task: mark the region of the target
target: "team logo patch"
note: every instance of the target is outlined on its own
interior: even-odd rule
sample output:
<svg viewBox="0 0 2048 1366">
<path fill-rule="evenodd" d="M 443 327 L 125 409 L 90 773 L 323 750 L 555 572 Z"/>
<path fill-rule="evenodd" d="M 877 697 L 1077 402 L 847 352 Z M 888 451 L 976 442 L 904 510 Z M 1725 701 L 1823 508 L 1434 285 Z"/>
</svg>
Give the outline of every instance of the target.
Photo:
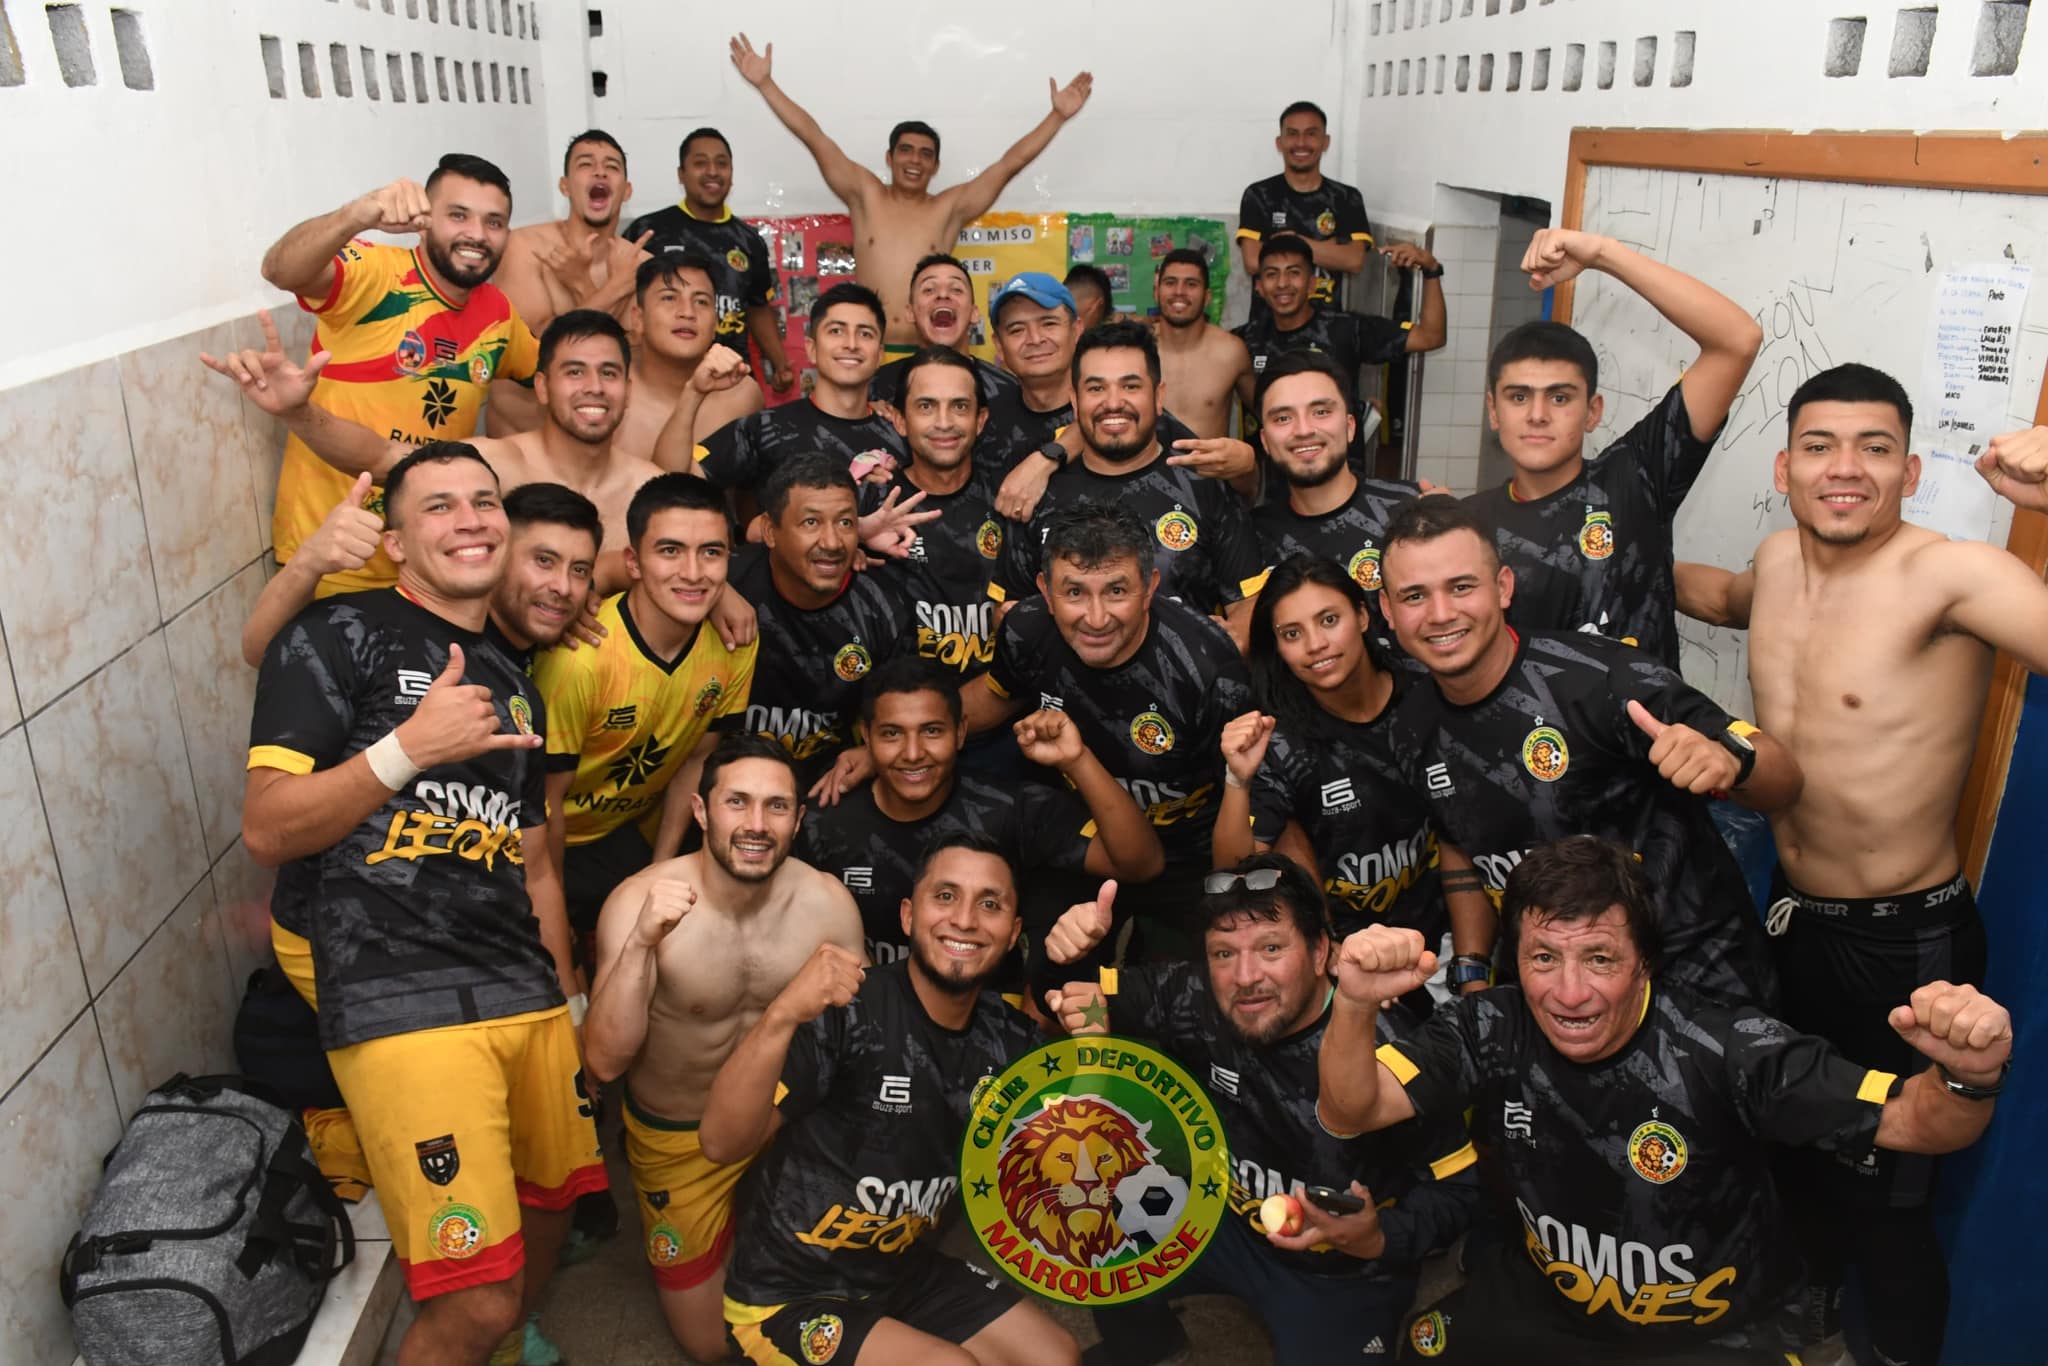
<svg viewBox="0 0 2048 1366">
<path fill-rule="evenodd" d="M 508 708 L 512 721 L 522 735 L 534 735 L 532 707 L 523 695 L 514 695 L 510 700 Z"/>
<path fill-rule="evenodd" d="M 452 1133 L 436 1138 L 415 1143 L 417 1161 L 423 1174 L 428 1181 L 438 1186 L 448 1186 L 460 1170 L 460 1156 Z"/>
<path fill-rule="evenodd" d="M 1325 237 L 1332 235 L 1336 227 L 1336 221 L 1333 211 L 1325 209 L 1317 217 L 1315 221 L 1315 229 L 1318 234 Z"/>
<path fill-rule="evenodd" d="M 867 673 L 871 665 L 871 660 L 867 651 L 857 643 L 849 643 L 838 650 L 833 659 L 833 668 L 836 675 L 843 680 L 851 682 L 859 679 Z"/>
<path fill-rule="evenodd" d="M 1578 544 L 1583 556 L 1590 560 L 1604 560 L 1613 554 L 1615 544 L 1611 513 L 1589 511 L 1578 537 Z"/>
<path fill-rule="evenodd" d="M 1420 1316 L 1411 1324 L 1409 1333 L 1411 1346 L 1420 1357 L 1432 1358 L 1442 1355 L 1447 1345 L 1447 1320 L 1440 1311 L 1431 1311 Z"/>
<path fill-rule="evenodd" d="M 1631 1135 L 1628 1144 L 1628 1154 L 1631 1167 L 1639 1176 L 1653 1184 L 1662 1185 L 1676 1178 L 1685 1168 L 1688 1158 L 1686 1142 L 1674 1127 L 1661 1121 L 1651 1120 L 1639 1125 Z"/>
<path fill-rule="evenodd" d="M 480 354 L 473 357 L 469 364 L 469 372 L 472 383 L 480 387 L 487 385 L 492 377 L 492 364 L 488 355 Z"/>
<path fill-rule="evenodd" d="M 677 1230 L 665 1221 L 656 1224 L 647 1237 L 647 1256 L 651 1265 L 664 1268 L 675 1265 L 683 1259 L 684 1251 L 682 1239 Z"/>
<path fill-rule="evenodd" d="M 834 1358 L 843 1338 L 843 1321 L 839 1316 L 828 1313 L 803 1322 L 800 1326 L 800 1346 L 804 1359 L 813 1366 L 821 1366 Z"/>
<path fill-rule="evenodd" d="M 998 522 L 991 518 L 982 523 L 975 537 L 975 548 L 984 559 L 995 560 L 1000 552 L 1002 541 L 1002 531 Z"/>
<path fill-rule="evenodd" d="M 1522 746 L 1522 757 L 1526 770 L 1539 781 L 1554 782 L 1561 778 L 1568 768 L 1569 756 L 1565 740 L 1556 729 L 1548 726 L 1538 726 L 1527 735 Z"/>
<path fill-rule="evenodd" d="M 1376 547 L 1369 546 L 1357 552 L 1349 562 L 1347 568 L 1352 579 L 1368 592 L 1377 592 L 1382 588 L 1381 569 L 1381 551 Z"/>
<path fill-rule="evenodd" d="M 1164 1053 L 1119 1037 L 1059 1039 L 1027 1054 L 998 1076 L 971 1109 L 962 1148 L 961 1195 L 978 1240 L 1010 1277 L 1041 1296 L 1083 1306 L 1130 1302 L 1168 1286 L 1195 1262 L 1229 1214 L 1231 1168 L 1216 1108 L 1195 1077 Z"/>
<path fill-rule="evenodd" d="M 1193 518 L 1178 508 L 1165 514 L 1158 520 L 1155 530 L 1160 544 L 1171 551 L 1183 551 L 1193 546 L 1198 538 L 1198 528 Z"/>
<path fill-rule="evenodd" d="M 1157 712 L 1148 710 L 1135 717 L 1131 723 L 1130 734 L 1133 744 L 1148 754 L 1161 755 L 1171 750 L 1174 744 L 1174 734 L 1166 719 Z"/>
<path fill-rule="evenodd" d="M 722 681 L 714 677 L 701 689 L 693 704 L 693 714 L 700 718 L 707 715 L 716 706 L 723 691 Z"/>
<path fill-rule="evenodd" d="M 980 1104 L 983 1098 L 994 1084 L 995 1079 L 993 1074 L 984 1074 L 976 1083 L 971 1093 L 970 1100 L 970 1109 Z"/>
<path fill-rule="evenodd" d="M 646 1198 L 651 1206 L 658 1211 L 666 1208 L 670 1202 L 670 1193 L 665 1189 L 660 1190 L 653 1190 L 646 1192 Z"/>
<path fill-rule="evenodd" d="M 487 1233 L 487 1223 L 481 1212 L 469 1205 L 451 1202 L 440 1209 L 430 1221 L 430 1241 L 436 1253 L 445 1260 L 467 1260 L 482 1251 Z"/>
<path fill-rule="evenodd" d="M 394 363 L 401 372 L 409 375 L 418 373 L 426 363 L 427 349 L 424 340 L 416 330 L 408 330 L 400 340 L 394 352 Z"/>
<path fill-rule="evenodd" d="M 744 251 L 737 247 L 729 249 L 725 256 L 726 262 L 733 270 L 743 272 L 748 268 L 748 259 Z"/>
</svg>

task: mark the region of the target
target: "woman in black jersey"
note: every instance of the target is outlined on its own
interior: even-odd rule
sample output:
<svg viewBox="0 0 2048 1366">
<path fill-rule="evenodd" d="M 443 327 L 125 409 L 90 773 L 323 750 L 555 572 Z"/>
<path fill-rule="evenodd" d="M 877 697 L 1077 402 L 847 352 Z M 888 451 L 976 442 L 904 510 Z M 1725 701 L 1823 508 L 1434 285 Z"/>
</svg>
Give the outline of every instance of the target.
<svg viewBox="0 0 2048 1366">
<path fill-rule="evenodd" d="M 1305 554 L 1285 560 L 1272 570 L 1252 615 L 1248 661 L 1258 710 L 1236 718 L 1223 731 L 1226 785 L 1212 845 L 1217 868 L 1226 868 L 1252 853 L 1276 849 L 1320 875 L 1338 940 L 1370 923 L 1416 928 L 1434 946 L 1451 927 L 1446 902 L 1490 930 L 1492 910 L 1456 851 L 1441 851 L 1424 802 L 1404 779 L 1384 725 L 1400 689 L 1400 677 L 1374 652 L 1365 590 L 1335 562 Z"/>
</svg>

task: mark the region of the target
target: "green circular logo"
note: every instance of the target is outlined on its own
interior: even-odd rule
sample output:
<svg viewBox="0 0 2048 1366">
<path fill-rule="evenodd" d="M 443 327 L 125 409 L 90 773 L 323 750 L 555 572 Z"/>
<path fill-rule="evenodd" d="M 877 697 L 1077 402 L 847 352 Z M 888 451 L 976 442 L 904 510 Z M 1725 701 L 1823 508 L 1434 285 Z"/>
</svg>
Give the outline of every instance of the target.
<svg viewBox="0 0 2048 1366">
<path fill-rule="evenodd" d="M 1048 1043 L 1007 1068 L 974 1102 L 963 1143 L 961 1191 L 967 1215 L 984 1249 L 1014 1280 L 1042 1296 L 1085 1307 L 1140 1299 L 1171 1284 L 1203 1253 L 1228 1213 L 1230 1170 L 1223 1128 L 1214 1104 L 1190 1074 L 1170 1057 L 1148 1046 L 1115 1036 L 1084 1036 Z"/>
</svg>

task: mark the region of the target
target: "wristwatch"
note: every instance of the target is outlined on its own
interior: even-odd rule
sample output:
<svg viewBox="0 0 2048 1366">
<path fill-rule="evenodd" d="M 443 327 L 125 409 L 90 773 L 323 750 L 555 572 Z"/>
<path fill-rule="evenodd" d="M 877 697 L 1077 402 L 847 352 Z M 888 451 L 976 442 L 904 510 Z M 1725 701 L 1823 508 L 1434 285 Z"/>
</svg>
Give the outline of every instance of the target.
<svg viewBox="0 0 2048 1366">
<path fill-rule="evenodd" d="M 1452 960 L 1447 969 L 1446 978 L 1448 984 L 1454 991 L 1474 982 L 1492 985 L 1493 969 L 1490 961 L 1477 955 L 1459 955 Z"/>
<path fill-rule="evenodd" d="M 1717 741 L 1738 760 L 1739 768 L 1735 779 L 1729 784 L 1729 788 L 1738 788 L 1751 777 L 1757 758 L 1757 751 L 1748 737 L 1731 729 L 1720 732 L 1716 737 Z"/>
<path fill-rule="evenodd" d="M 1444 267 L 1440 264 L 1433 268 L 1422 268 L 1419 273 L 1423 279 L 1428 280 L 1441 279 L 1445 273 Z"/>
<path fill-rule="evenodd" d="M 1973 1101 L 1989 1101 L 2002 1094 L 2011 1064 L 2009 1057 L 2001 1068 L 1996 1083 L 1987 1087 L 1970 1085 L 1956 1080 L 1942 1064 L 1936 1063 L 1936 1070 L 1947 1090 L 1958 1097 Z"/>
<path fill-rule="evenodd" d="M 1064 446 L 1056 439 L 1048 441 L 1038 448 L 1035 453 L 1051 461 L 1058 467 L 1064 467 L 1068 459 L 1068 454 Z"/>
</svg>

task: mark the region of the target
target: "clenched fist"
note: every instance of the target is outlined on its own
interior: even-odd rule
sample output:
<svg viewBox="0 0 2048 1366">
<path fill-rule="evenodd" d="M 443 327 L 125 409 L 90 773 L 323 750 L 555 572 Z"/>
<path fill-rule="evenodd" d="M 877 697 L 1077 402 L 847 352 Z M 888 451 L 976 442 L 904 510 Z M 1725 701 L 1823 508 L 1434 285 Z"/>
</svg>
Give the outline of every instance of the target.
<svg viewBox="0 0 2048 1366">
<path fill-rule="evenodd" d="M 1353 1005 L 1378 1007 L 1379 1003 L 1400 997 L 1420 987 L 1436 970 L 1436 954 L 1427 949 L 1424 938 L 1417 930 L 1374 924 L 1347 937 L 1340 948 L 1336 966 L 1337 991 Z"/>
<path fill-rule="evenodd" d="M 818 1017 L 828 1008 L 850 1004 L 864 980 L 866 968 L 860 955 L 836 943 L 826 942 L 820 944 L 811 957 L 779 995 L 771 1008 L 789 1025 L 800 1025 Z"/>
<path fill-rule="evenodd" d="M 677 926 L 694 905 L 698 895 L 694 886 L 678 879 L 662 879 L 651 885 L 636 922 L 633 934 L 635 944 L 648 949 L 656 948 Z"/>
</svg>

